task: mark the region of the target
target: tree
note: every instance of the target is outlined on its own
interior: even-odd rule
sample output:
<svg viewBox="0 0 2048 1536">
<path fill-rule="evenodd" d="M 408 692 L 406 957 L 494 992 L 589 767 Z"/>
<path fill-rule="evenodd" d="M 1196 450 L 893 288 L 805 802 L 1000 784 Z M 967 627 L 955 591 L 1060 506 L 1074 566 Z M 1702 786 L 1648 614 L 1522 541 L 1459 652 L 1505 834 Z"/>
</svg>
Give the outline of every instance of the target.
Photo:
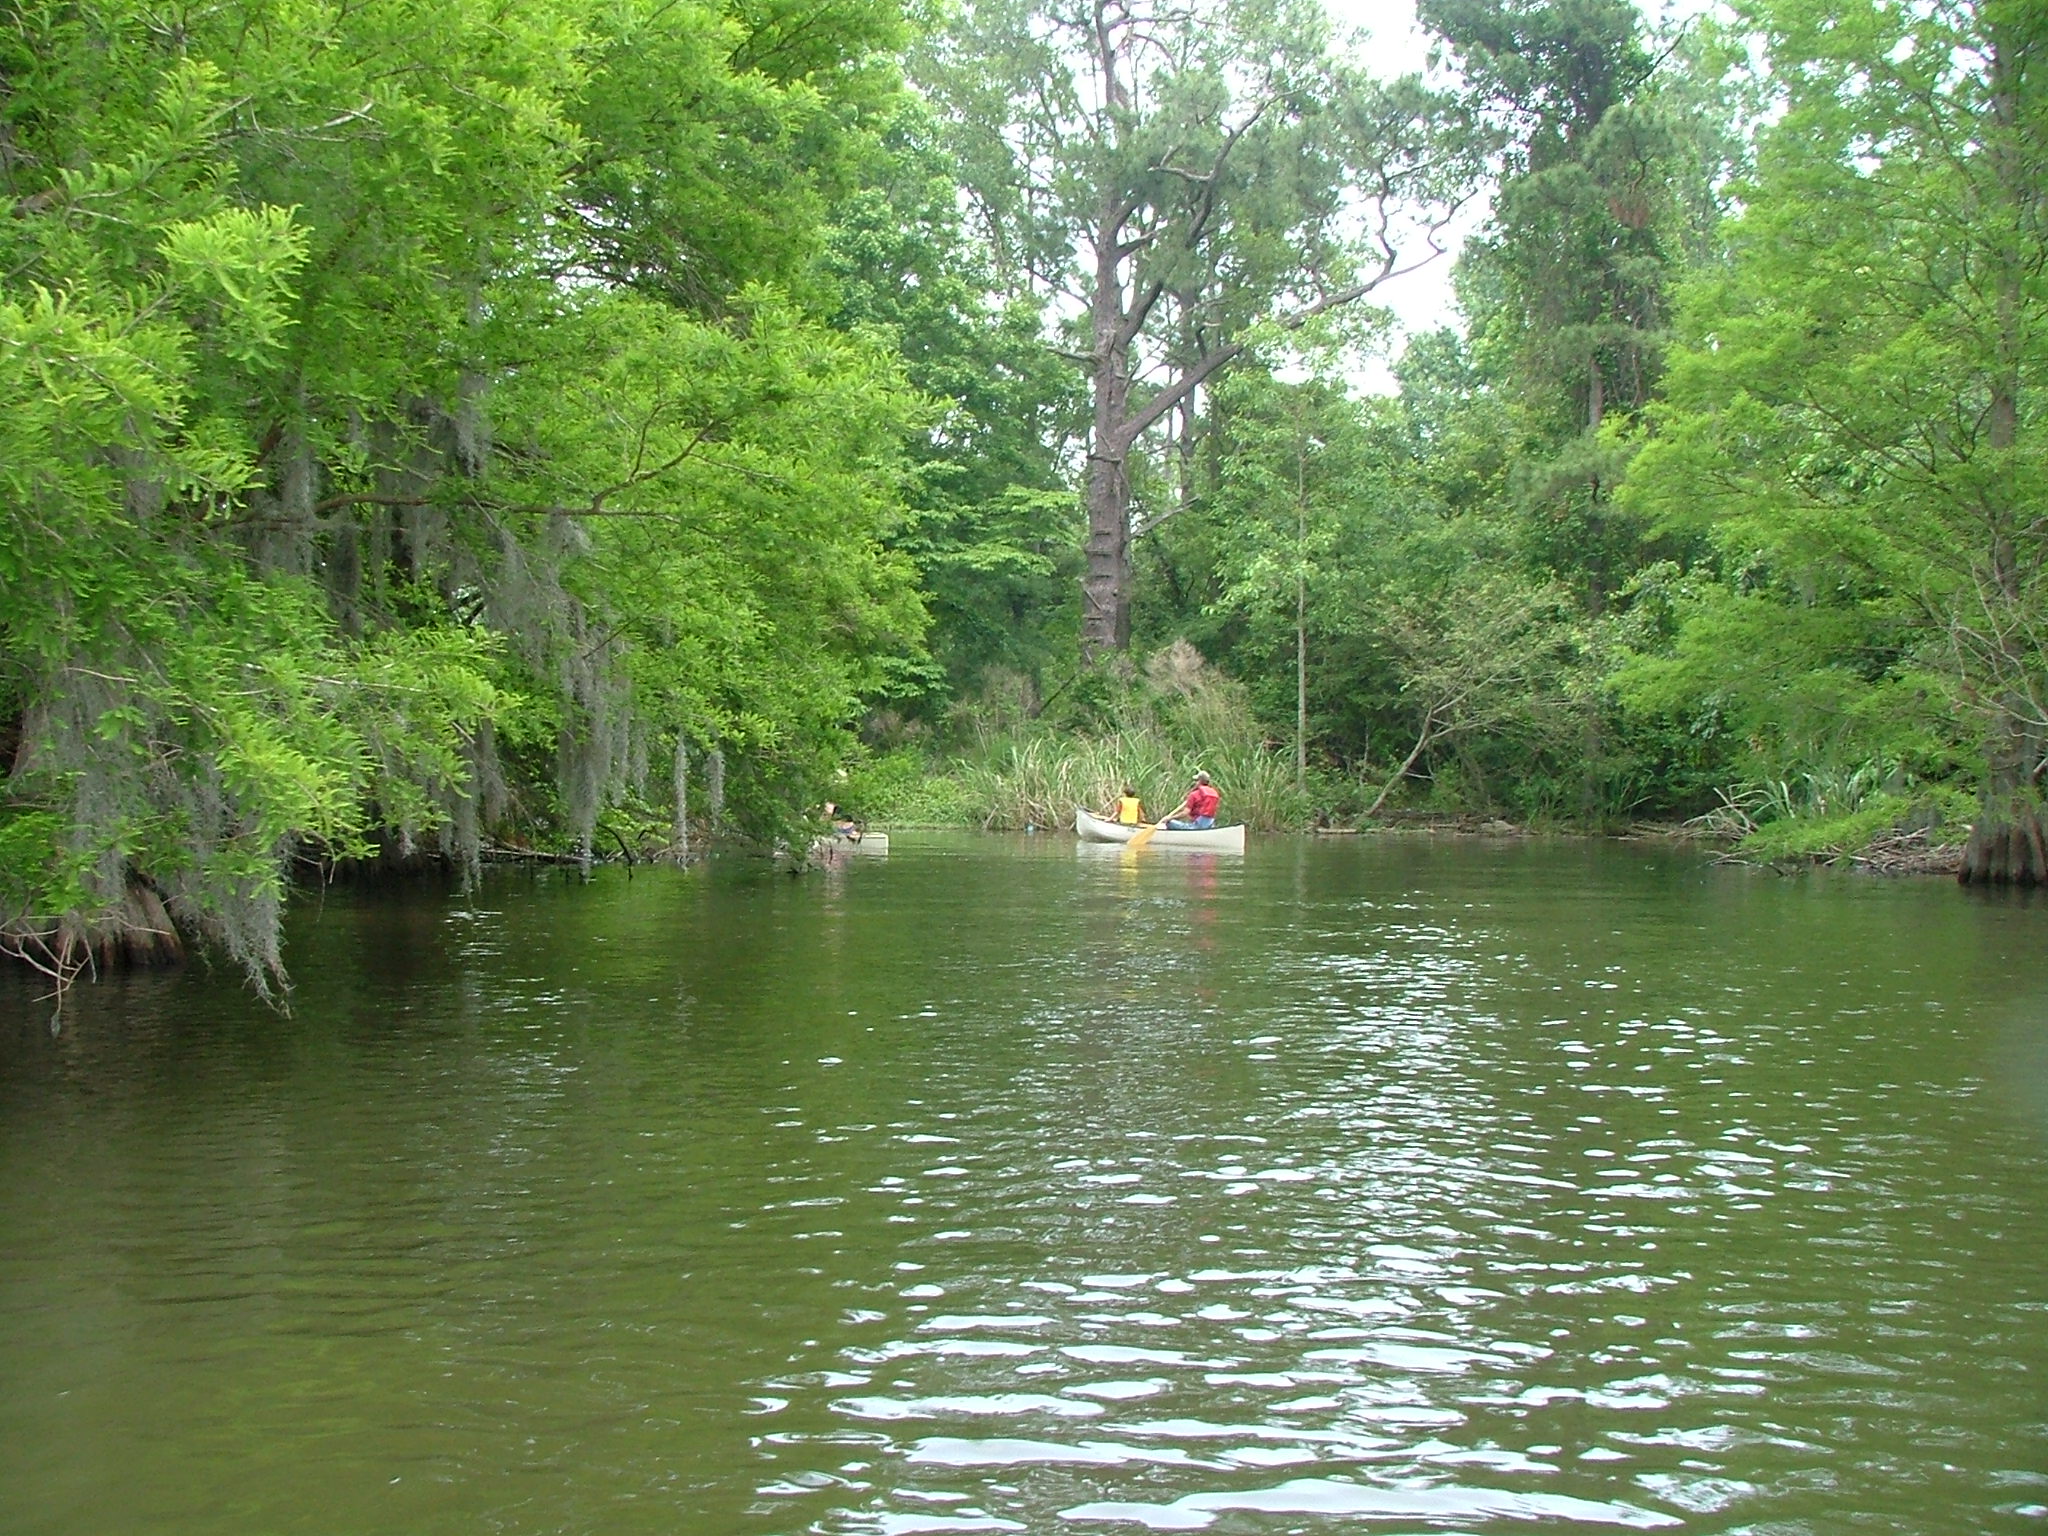
<svg viewBox="0 0 2048 1536">
<path fill-rule="evenodd" d="M 1206 440 L 1216 477 L 1152 546 L 1184 605 L 1182 623 L 1216 656 L 1247 677 L 1266 720 L 1292 713 L 1300 777 L 1313 739 L 1317 761 L 1378 776 L 1368 798 L 1377 813 L 1413 775 L 1436 774 L 1475 807 L 1501 798 L 1529 800 L 1569 735 L 1587 679 L 1584 626 L 1561 584 L 1532 577 L 1515 521 L 1502 507 L 1512 439 L 1501 430 L 1505 407 L 1465 371 L 1447 337 L 1421 341 L 1401 364 L 1402 397 L 1349 398 L 1328 378 L 1286 385 L 1252 366 L 1235 370 L 1216 388 Z"/>
<path fill-rule="evenodd" d="M 1364 617 L 1355 610 L 1357 566 L 1374 561 L 1387 519 L 1387 486 L 1372 458 L 1360 408 L 1337 381 L 1322 377 L 1286 386 L 1253 366 L 1235 371 L 1217 390 L 1213 431 L 1219 475 L 1203 511 L 1216 528 L 1220 589 L 1210 607 L 1242 616 L 1248 631 L 1238 655 L 1291 661 L 1296 788 L 1305 789 L 1311 734 L 1311 654 L 1336 635 L 1356 631 Z"/>
<path fill-rule="evenodd" d="M 1663 37 L 1650 31 L 1633 0 L 1425 0 L 1420 13 L 1461 69 L 1476 110 L 1505 142 L 1490 223 L 1460 256 L 1458 293 L 1473 326 L 1472 352 L 1513 404 L 1519 443 L 1507 488 L 1522 525 L 1519 541 L 1536 570 L 1571 587 L 1592 624 L 1591 643 L 1627 620 L 1608 611 L 1640 565 L 1668 551 L 1647 549 L 1643 524 L 1615 501 L 1635 440 L 1622 428 L 1655 397 L 1669 322 L 1669 291 L 1689 266 L 1709 257 L 1725 168 L 1738 153 L 1715 34 L 1704 25 Z M 1591 689 L 1583 694 L 1578 795 L 1582 814 L 1612 806 L 1630 753 L 1615 738 L 1603 697 Z"/>
<path fill-rule="evenodd" d="M 906 511 L 889 544 L 915 562 L 932 619 L 933 674 L 926 694 L 905 701 L 926 710 L 977 687 L 992 668 L 1036 677 L 1055 653 L 1069 654 L 1075 641 L 1072 579 L 1081 536 L 1062 470 L 1080 417 L 1071 369 L 1046 351 L 1042 305 L 1030 294 L 1004 294 L 986 249 L 967 229 L 960 194 L 962 170 L 942 142 L 941 126 L 925 103 L 906 98 L 877 136 L 861 188 L 836 206 L 826 267 L 838 290 L 835 324 L 880 339 L 899 355 L 908 381 L 937 404 L 937 413 L 912 445 Z"/>
<path fill-rule="evenodd" d="M 178 19 L 116 0 L 107 5 L 23 4 L 0 43 L 0 180 L 13 216 L 0 225 L 0 497 L 7 537 L 0 545 L 0 940 L 66 978 L 89 955 L 171 922 L 219 940 L 262 989 L 282 982 L 277 916 L 294 860 L 438 851 L 471 871 L 488 828 L 558 837 L 589 857 L 600 810 L 643 792 L 652 750 L 697 736 L 741 748 L 733 800 L 742 825 L 770 837 L 824 781 L 850 718 L 918 660 L 924 619 L 910 566 L 885 544 L 901 520 L 904 442 L 925 416 L 885 348 L 838 330 L 764 279 L 822 291 L 820 215 L 895 78 L 864 63 L 895 24 L 872 6 L 814 15 L 637 0 L 596 14 L 575 5 L 235 0 Z M 758 164 L 772 229 L 729 221 L 686 250 L 629 221 L 737 196 L 739 165 Z M 636 68 L 658 58 L 679 89 L 649 94 Z M 756 115 L 737 129 L 725 114 L 742 97 Z"/>
<path fill-rule="evenodd" d="M 1717 190 L 1738 154 L 1718 47 L 1705 27 L 1661 39 L 1649 33 L 1634 0 L 1425 0 L 1420 14 L 1455 59 L 1480 112 L 1506 141 L 1491 220 L 1460 256 L 1459 290 L 1474 331 L 1474 347 L 1518 400 L 1529 441 L 1512 480 L 1516 500 L 1532 523 L 1531 551 L 1580 590 L 1587 612 L 1597 619 L 1643 555 L 1640 530 L 1613 502 L 1633 444 L 1625 433 L 1604 430 L 1611 414 L 1631 418 L 1655 397 L 1669 322 L 1669 291 L 1690 266 L 1709 258 L 1720 210 Z"/>
<path fill-rule="evenodd" d="M 1982 802 L 1962 874 L 1967 881 L 2048 880 L 2041 793 L 2048 737 L 2048 458 L 2039 393 L 2048 364 L 2048 222 L 2048 40 L 2035 5 L 2005 0 L 1914 7 L 1771 0 L 1748 13 L 1768 44 L 1769 77 L 1785 108 L 1763 141 L 1755 183 L 1742 189 L 1729 270 L 1697 279 L 1684 301 L 1685 344 L 1669 371 L 1670 402 L 1631 479 L 1631 495 L 1670 526 L 1708 529 L 1740 589 L 1770 602 L 1749 616 L 1815 632 L 1817 614 L 1853 618 L 1824 664 L 1870 683 L 1936 696 L 1981 768 Z"/>
<path fill-rule="evenodd" d="M 1090 658 L 1127 648 L 1130 639 L 1133 458 L 1145 434 L 1196 402 L 1207 381 L 1244 354 L 1261 327 L 1289 329 L 1355 302 L 1431 254 L 1466 185 L 1453 118 L 1413 82 L 1384 86 L 1329 54 L 1323 15 L 1303 0 L 1217 0 L 1195 7 L 1129 5 L 1125 0 L 975 0 L 923 72 L 961 130 L 973 193 L 1010 270 L 1070 306 L 1078 342 L 1065 350 L 1088 378 L 1091 414 L 1084 481 L 1087 522 L 1080 644 Z"/>
<path fill-rule="evenodd" d="M 1392 652 L 1415 735 L 1412 746 L 1364 813 L 1376 816 L 1393 792 L 1433 750 L 1487 733 L 1555 724 L 1565 698 L 1575 636 L 1568 601 L 1560 589 L 1539 587 L 1514 573 L 1477 567 L 1462 573 L 1454 591 L 1427 590 L 1393 593 L 1380 609 L 1375 624 Z"/>
<path fill-rule="evenodd" d="M 751 0 L 745 4 L 639 3 L 590 8 L 576 17 L 587 82 L 564 106 L 575 127 L 577 154 L 555 214 L 564 231 L 552 262 L 570 279 L 632 289 L 697 315 L 719 315 L 752 283 L 769 283 L 816 311 L 832 304 L 825 254 L 834 210 L 859 191 L 872 160 L 874 134 L 904 110 L 897 55 L 907 41 L 904 9 L 893 0 L 835 0 L 828 13 L 800 0 Z"/>
</svg>

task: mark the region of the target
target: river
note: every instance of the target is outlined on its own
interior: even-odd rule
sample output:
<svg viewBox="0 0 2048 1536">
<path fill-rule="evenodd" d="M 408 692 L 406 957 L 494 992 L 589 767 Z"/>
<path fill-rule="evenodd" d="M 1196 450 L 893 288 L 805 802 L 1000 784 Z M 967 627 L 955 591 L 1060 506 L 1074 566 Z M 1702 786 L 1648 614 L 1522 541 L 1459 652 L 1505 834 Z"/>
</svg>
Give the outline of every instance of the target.
<svg viewBox="0 0 2048 1536">
<path fill-rule="evenodd" d="M 1068 839 L 899 833 L 890 855 L 795 879 L 737 860 L 690 871 L 605 869 L 594 883 L 502 874 L 468 897 L 425 886 L 332 891 L 293 910 L 289 1018 L 202 966 L 81 989 L 59 1032 L 20 977 L 0 981 L 0 1529 L 10 1533 L 668 1533 L 672 1536 L 1431 1532 L 1937 1533 L 2048 1529 L 2048 905 L 1923 882 L 1757 874 L 1649 845 L 1421 838 L 1256 841 L 1246 857 L 1080 850 Z"/>
</svg>

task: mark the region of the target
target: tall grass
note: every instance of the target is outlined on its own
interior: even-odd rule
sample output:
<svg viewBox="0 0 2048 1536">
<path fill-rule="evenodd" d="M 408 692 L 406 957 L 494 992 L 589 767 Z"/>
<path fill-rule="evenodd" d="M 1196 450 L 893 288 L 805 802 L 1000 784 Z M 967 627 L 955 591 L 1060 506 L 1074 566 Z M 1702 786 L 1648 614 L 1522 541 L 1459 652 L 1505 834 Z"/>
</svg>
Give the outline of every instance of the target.
<svg viewBox="0 0 2048 1536">
<path fill-rule="evenodd" d="M 1972 807 L 1969 795 L 1950 786 L 1919 783 L 1889 759 L 1875 758 L 1853 765 L 1822 765 L 1785 778 L 1757 780 L 1719 791 L 1721 804 L 1687 824 L 1705 834 L 1733 842 L 1738 856 L 1761 860 L 1827 858 L 1858 851 L 1879 837 L 1909 826 L 1928 831 L 1967 826 Z"/>
<path fill-rule="evenodd" d="M 1307 799 L 1292 785 L 1292 763 L 1251 742 L 1226 742 L 1190 749 L 1149 733 L 1122 731 L 1099 737 L 1011 736 L 989 743 L 979 754 L 959 760 L 954 770 L 980 825 L 988 829 L 1071 828 L 1076 805 L 1100 811 L 1112 804 L 1126 783 L 1137 788 L 1149 817 L 1163 816 L 1180 802 L 1198 769 L 1207 771 L 1223 797 L 1219 819 L 1265 830 L 1301 825 L 1307 818 Z"/>
<path fill-rule="evenodd" d="M 1151 820 L 1177 807 L 1198 770 L 1207 771 L 1223 798 L 1218 820 L 1269 830 L 1307 825 L 1311 798 L 1294 787 L 1291 755 L 1267 746 L 1240 686 L 1209 668 L 1192 648 L 1177 642 L 1150 660 L 1142 677 L 1104 672 L 1093 677 L 1092 699 L 1067 728 L 1029 715 L 1005 699 L 981 709 L 964 708 L 954 721 L 961 747 L 938 762 L 904 751 L 874 759 L 856 771 L 849 796 L 863 813 L 876 821 L 965 824 L 992 830 L 1071 828 L 1077 805 L 1100 811 L 1112 805 L 1126 783 L 1135 787 Z"/>
<path fill-rule="evenodd" d="M 1267 747 L 1241 688 L 1206 666 L 1192 648 L 1179 643 L 1151 658 L 1142 681 L 1133 678 L 1110 701 L 1105 725 L 1092 731 L 1059 732 L 1028 722 L 981 733 L 977 749 L 959 760 L 954 770 L 984 828 L 1071 827 L 1076 805 L 1103 810 L 1128 783 L 1137 790 L 1151 819 L 1176 808 L 1198 771 L 1207 771 L 1223 798 L 1218 819 L 1264 830 L 1303 825 L 1309 817 L 1308 796 L 1294 787 L 1291 760 Z"/>
</svg>

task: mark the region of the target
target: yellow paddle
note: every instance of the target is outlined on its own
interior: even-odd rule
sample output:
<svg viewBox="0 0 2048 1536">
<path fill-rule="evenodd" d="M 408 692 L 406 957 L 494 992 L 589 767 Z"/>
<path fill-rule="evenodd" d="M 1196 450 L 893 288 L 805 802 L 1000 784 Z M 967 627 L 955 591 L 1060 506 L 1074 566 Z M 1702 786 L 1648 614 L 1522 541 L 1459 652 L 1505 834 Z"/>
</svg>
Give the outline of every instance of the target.
<svg viewBox="0 0 2048 1536">
<path fill-rule="evenodd" d="M 1163 820 L 1158 823 L 1146 826 L 1142 829 L 1124 845 L 1127 849 L 1134 850 L 1141 848 L 1159 831 L 1165 827 L 1167 821 Z"/>
</svg>

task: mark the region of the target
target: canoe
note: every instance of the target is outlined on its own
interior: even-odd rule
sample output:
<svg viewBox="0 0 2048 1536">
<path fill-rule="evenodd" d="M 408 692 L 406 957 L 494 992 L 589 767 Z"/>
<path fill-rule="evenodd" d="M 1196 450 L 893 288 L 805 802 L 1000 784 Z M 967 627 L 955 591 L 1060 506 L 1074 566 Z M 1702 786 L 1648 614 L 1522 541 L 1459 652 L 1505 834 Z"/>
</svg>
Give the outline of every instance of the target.
<svg viewBox="0 0 2048 1536">
<path fill-rule="evenodd" d="M 1144 845 L 1149 848 L 1169 848 L 1242 854 L 1245 846 L 1245 827 L 1241 824 L 1199 830 L 1179 831 L 1162 828 Z M 1126 844 L 1143 829 L 1103 819 L 1083 808 L 1076 807 L 1076 831 L 1082 841 Z"/>
<path fill-rule="evenodd" d="M 889 851 L 889 838 L 886 833 L 868 832 L 855 837 L 836 832 L 817 838 L 812 845 L 813 857 L 828 859 L 856 855 L 886 855 Z"/>
</svg>

